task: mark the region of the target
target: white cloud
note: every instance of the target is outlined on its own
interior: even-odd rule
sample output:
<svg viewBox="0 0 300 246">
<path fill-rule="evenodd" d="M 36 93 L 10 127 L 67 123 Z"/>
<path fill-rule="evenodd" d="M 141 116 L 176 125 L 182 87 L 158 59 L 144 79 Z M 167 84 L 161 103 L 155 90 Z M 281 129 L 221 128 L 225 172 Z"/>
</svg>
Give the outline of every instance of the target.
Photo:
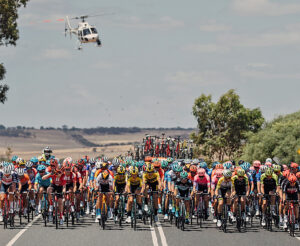
<svg viewBox="0 0 300 246">
<path fill-rule="evenodd" d="M 227 31 L 231 30 L 231 27 L 227 25 L 218 23 L 214 20 L 208 23 L 202 24 L 200 25 L 200 29 L 201 31 L 210 32 L 220 32 Z"/>
<path fill-rule="evenodd" d="M 42 53 L 42 57 L 48 59 L 67 59 L 71 58 L 71 54 L 70 51 L 63 49 L 47 49 Z"/>
<path fill-rule="evenodd" d="M 298 3 L 277 3 L 273 0 L 233 0 L 232 7 L 234 11 L 241 15 L 251 15 L 272 16 L 276 16 L 300 13 L 300 4 Z"/>
<path fill-rule="evenodd" d="M 200 85 L 204 86 L 214 84 L 222 84 L 228 82 L 228 81 L 224 75 L 217 71 L 209 70 L 205 71 L 178 71 L 172 74 L 168 74 L 165 78 L 166 81 L 172 83 L 183 85 Z"/>
<path fill-rule="evenodd" d="M 213 44 L 190 44 L 183 47 L 183 50 L 194 52 L 203 53 L 225 53 L 229 51 L 230 50 L 229 47 L 223 46 L 225 45 Z"/>
<path fill-rule="evenodd" d="M 156 20 L 148 21 L 146 21 L 136 16 L 132 16 L 127 18 L 119 20 L 122 23 L 118 24 L 123 27 L 129 28 L 148 29 L 164 30 L 167 29 L 182 27 L 184 26 L 184 22 L 180 20 L 177 20 L 173 18 L 168 16 L 164 16 Z"/>
</svg>

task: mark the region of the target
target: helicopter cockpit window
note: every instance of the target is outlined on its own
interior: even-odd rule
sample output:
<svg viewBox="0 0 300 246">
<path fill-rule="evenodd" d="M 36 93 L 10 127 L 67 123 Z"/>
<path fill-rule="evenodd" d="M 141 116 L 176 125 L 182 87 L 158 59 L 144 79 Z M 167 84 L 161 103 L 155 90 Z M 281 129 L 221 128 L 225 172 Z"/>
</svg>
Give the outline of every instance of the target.
<svg viewBox="0 0 300 246">
<path fill-rule="evenodd" d="M 95 34 L 97 34 L 97 32 L 96 28 L 91 28 L 91 32 Z"/>
<path fill-rule="evenodd" d="M 91 34 L 90 30 L 88 29 L 83 29 L 83 34 L 84 36 L 87 35 Z"/>
</svg>

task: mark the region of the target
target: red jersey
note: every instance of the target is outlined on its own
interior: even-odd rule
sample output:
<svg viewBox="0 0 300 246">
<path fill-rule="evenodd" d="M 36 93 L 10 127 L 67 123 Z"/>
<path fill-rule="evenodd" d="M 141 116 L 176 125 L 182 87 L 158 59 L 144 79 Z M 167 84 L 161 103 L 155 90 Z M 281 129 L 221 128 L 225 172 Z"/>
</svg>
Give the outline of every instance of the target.
<svg viewBox="0 0 300 246">
<path fill-rule="evenodd" d="M 65 172 L 64 177 L 64 178 L 66 182 L 67 186 L 68 185 L 73 183 L 74 184 L 77 182 L 76 175 L 75 173 L 71 172 L 70 173 L 68 176 Z"/>
<path fill-rule="evenodd" d="M 50 175 L 51 181 L 51 183 L 57 186 L 64 186 L 66 183 L 65 176 L 63 173 L 59 178 L 59 176 L 55 174 L 51 174 L 53 175 Z"/>
<path fill-rule="evenodd" d="M 188 175 L 188 179 L 192 181 L 193 183 L 194 181 L 194 177 L 195 179 L 196 173 L 193 177 L 191 171 Z"/>
</svg>

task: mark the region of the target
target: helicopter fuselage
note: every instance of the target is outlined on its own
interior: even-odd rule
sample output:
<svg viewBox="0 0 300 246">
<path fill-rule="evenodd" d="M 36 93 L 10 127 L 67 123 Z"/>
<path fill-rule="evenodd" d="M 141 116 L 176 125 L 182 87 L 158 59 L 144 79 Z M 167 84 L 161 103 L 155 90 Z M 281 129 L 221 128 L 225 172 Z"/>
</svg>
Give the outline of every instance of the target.
<svg viewBox="0 0 300 246">
<path fill-rule="evenodd" d="M 77 30 L 77 33 L 79 41 L 83 43 L 96 42 L 99 38 L 98 32 L 97 31 L 95 27 L 90 25 L 86 22 L 81 22 L 83 23 L 79 23 Z"/>
</svg>

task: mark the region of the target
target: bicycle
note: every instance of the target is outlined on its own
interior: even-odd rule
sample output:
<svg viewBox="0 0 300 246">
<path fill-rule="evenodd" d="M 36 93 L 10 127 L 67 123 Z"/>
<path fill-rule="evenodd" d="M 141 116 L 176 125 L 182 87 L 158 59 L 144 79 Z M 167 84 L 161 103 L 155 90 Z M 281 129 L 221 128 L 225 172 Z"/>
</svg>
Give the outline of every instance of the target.
<svg viewBox="0 0 300 246">
<path fill-rule="evenodd" d="M 272 227 L 273 217 L 271 209 L 271 197 L 274 196 L 278 196 L 275 194 L 265 194 L 264 197 L 266 198 L 267 202 L 267 206 L 265 214 L 265 218 L 266 224 L 265 228 L 270 231 L 272 231 Z"/>
<path fill-rule="evenodd" d="M 118 213 L 117 216 L 119 223 L 120 228 L 122 226 L 122 222 L 125 212 L 125 198 L 124 193 L 115 193 L 115 197 L 117 195 L 119 195 L 119 200 L 117 209 Z M 116 221 L 115 222 L 116 224 Z"/>
<path fill-rule="evenodd" d="M 73 192 L 69 192 L 69 191 L 65 193 L 65 202 L 64 206 L 65 216 L 67 227 L 69 226 L 69 218 L 71 215 L 71 222 L 73 226 L 74 224 L 75 217 L 74 214 L 74 206 L 72 210 L 72 207 L 73 205 L 71 203 L 70 197 Z"/>
<path fill-rule="evenodd" d="M 41 203 L 42 212 L 41 212 L 44 222 L 45 227 L 47 226 L 48 212 L 48 195 L 46 191 L 43 192 L 42 200 L 40 201 Z"/>
<path fill-rule="evenodd" d="M 183 232 L 185 228 L 186 210 L 185 201 L 187 201 L 191 199 L 188 197 L 179 197 L 180 201 L 179 206 L 179 215 L 177 219 L 176 220 L 177 223 L 176 224 L 178 229 L 181 229 Z"/>
<path fill-rule="evenodd" d="M 206 214 L 206 210 L 205 205 L 204 196 L 209 195 L 209 193 L 197 192 L 196 195 L 199 195 L 199 200 L 197 208 L 197 223 L 200 227 L 201 228 L 202 228 L 202 224 L 204 220 L 206 220 L 207 215 Z"/>
<path fill-rule="evenodd" d="M 228 217 L 228 211 L 229 213 L 228 208 L 227 199 L 230 199 L 225 196 L 223 199 L 223 205 L 221 217 L 221 228 L 224 233 L 228 232 L 227 231 L 227 223 L 228 219 L 229 215 Z"/>
<path fill-rule="evenodd" d="M 112 192 L 102 192 L 98 191 L 99 195 L 102 194 L 102 198 L 101 213 L 101 219 L 99 221 L 99 226 L 101 226 L 105 231 L 105 224 L 108 217 L 107 215 L 108 211 L 108 208 L 106 202 L 106 194 L 110 194 Z"/>
<path fill-rule="evenodd" d="M 291 237 L 294 237 L 295 235 L 295 225 L 296 221 L 295 216 L 295 207 L 294 205 L 298 203 L 298 201 L 292 200 L 288 200 L 286 201 L 288 204 L 288 223 L 289 233 Z M 286 230 L 287 232 L 287 229 Z"/>
<path fill-rule="evenodd" d="M 245 229 L 245 222 L 244 217 L 242 213 L 241 202 L 241 197 L 244 197 L 244 195 L 236 195 L 236 196 L 238 199 L 237 213 L 236 216 L 236 226 L 239 232 L 241 232 L 243 225 Z"/>
<path fill-rule="evenodd" d="M 14 208 L 13 206 L 13 211 L 11 214 L 10 207 L 11 201 L 8 200 L 8 195 L 13 195 L 16 193 L 12 192 L 6 192 L 5 195 L 4 200 L 3 211 L 3 215 L 4 229 L 7 229 L 8 223 L 9 221 L 10 227 L 14 227 Z M 12 200 L 13 204 L 15 203 Z"/>
</svg>

